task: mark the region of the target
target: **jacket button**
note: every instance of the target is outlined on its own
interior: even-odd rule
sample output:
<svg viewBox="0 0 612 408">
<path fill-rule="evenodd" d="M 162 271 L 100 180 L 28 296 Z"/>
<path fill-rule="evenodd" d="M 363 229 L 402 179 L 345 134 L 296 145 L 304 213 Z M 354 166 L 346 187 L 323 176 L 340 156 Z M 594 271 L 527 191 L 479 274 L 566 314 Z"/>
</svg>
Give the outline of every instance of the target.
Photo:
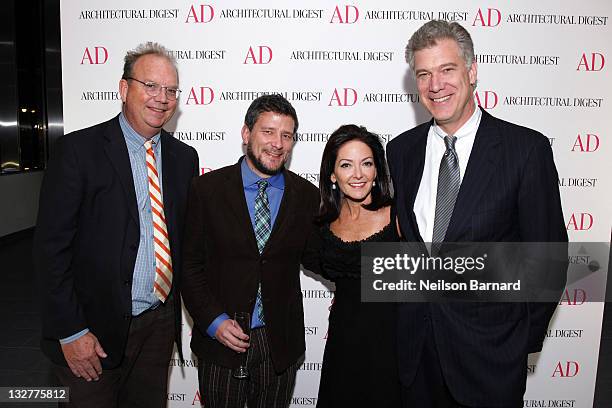
<svg viewBox="0 0 612 408">
<path fill-rule="evenodd" d="M 129 320 L 131 316 L 131 314 L 127 313 L 125 314 L 123 315 L 125 316 L 123 316 L 125 320 Z"/>
<path fill-rule="evenodd" d="M 131 283 L 131 281 L 129 280 L 125 280 L 124 283 L 125 286 L 129 286 Z"/>
<path fill-rule="evenodd" d="M 267 264 L 268 261 L 266 259 L 262 259 L 261 262 L 262 266 L 263 265 Z"/>
</svg>

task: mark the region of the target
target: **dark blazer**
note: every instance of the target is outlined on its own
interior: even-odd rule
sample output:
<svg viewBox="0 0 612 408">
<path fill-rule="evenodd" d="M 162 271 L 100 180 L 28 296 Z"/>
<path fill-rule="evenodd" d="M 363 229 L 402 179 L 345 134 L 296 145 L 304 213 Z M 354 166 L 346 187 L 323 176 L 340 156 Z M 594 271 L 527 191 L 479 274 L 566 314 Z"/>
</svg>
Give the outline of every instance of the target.
<svg viewBox="0 0 612 408">
<path fill-rule="evenodd" d="M 433 341 L 424 334 L 430 320 L 445 380 L 453 396 L 462 404 L 480 406 L 508 403 L 523 395 L 525 389 L 527 353 L 541 350 L 545 332 L 556 305 L 549 303 L 406 303 L 399 306 L 398 335 L 400 375 L 403 384 L 407 386 L 413 381 L 424 341 Z M 564 224 L 558 187 L 558 177 L 549 140 L 536 131 L 500 120 L 482 110 L 482 117 L 446 235 L 445 242 L 567 242 L 567 233 Z M 403 236 L 409 241 L 422 241 L 413 208 L 424 167 L 427 136 L 431 121 L 403 133 L 388 144 L 388 160 L 396 194 L 398 216 Z"/>
<path fill-rule="evenodd" d="M 278 214 L 268 241 L 261 255 L 259 253 L 244 193 L 239 163 L 202 175 L 193 181 L 188 204 L 184 245 L 184 270 L 182 286 L 185 305 L 194 321 L 191 344 L 192 349 L 199 358 L 221 366 L 235 368 L 241 360 L 238 354 L 207 335 L 206 330 L 216 317 L 225 312 L 232 318 L 235 312 L 253 312 L 259 281 L 261 282 L 262 298 L 265 314 L 266 330 L 275 371 L 282 372 L 302 355 L 305 349 L 303 308 L 300 284 L 300 263 L 310 269 L 316 269 L 319 244 L 313 221 L 319 207 L 319 194 L 317 188 L 292 172 L 284 170 L 285 187 Z"/>
<path fill-rule="evenodd" d="M 109 357 L 102 359 L 103 369 L 115 368 L 121 362 L 131 319 L 131 295 L 132 277 L 140 240 L 139 219 L 133 177 L 126 144 L 117 116 L 109 121 L 66 135 L 58 140 L 56 153 L 49 162 L 42 186 L 34 246 L 34 258 L 41 288 L 43 327 L 42 351 L 55 363 L 66 365 L 58 340 L 67 337 L 87 328 L 97 337 Z M 181 270 L 181 241 L 188 189 L 191 179 L 198 174 L 198 156 L 193 148 L 177 140 L 161 130 L 164 205 L 173 263 L 173 291 L 176 308 L 176 338 L 180 349 L 180 303 L 179 286 Z"/>
</svg>

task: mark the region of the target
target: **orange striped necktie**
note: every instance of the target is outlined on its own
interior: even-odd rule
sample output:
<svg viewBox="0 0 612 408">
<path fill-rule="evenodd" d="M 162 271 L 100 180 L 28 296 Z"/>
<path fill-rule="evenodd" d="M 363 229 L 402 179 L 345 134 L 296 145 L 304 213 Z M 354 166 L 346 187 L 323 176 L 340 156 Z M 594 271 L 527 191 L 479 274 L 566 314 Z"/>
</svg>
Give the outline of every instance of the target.
<svg viewBox="0 0 612 408">
<path fill-rule="evenodd" d="M 153 227 L 154 246 L 156 270 L 154 284 L 154 294 L 159 298 L 161 302 L 165 302 L 170 292 L 172 279 L 172 261 L 171 257 L 169 239 L 164 211 L 163 202 L 160 186 L 152 140 L 147 140 L 144 145 L 146 152 L 146 159 L 150 201 L 152 213 Z"/>
</svg>

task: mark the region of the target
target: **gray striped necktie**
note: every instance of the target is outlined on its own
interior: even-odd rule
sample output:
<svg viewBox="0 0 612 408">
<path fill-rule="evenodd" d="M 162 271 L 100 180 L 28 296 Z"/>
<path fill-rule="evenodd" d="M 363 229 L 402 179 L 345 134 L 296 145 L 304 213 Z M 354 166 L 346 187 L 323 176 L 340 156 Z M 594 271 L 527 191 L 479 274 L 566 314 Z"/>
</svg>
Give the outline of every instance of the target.
<svg viewBox="0 0 612 408">
<path fill-rule="evenodd" d="M 442 242 L 444 241 L 447 230 L 453 211 L 455 203 L 460 187 L 460 172 L 458 158 L 455 148 L 456 137 L 448 135 L 444 139 L 446 150 L 440 164 L 438 182 L 434 224 L 432 242 Z"/>
</svg>

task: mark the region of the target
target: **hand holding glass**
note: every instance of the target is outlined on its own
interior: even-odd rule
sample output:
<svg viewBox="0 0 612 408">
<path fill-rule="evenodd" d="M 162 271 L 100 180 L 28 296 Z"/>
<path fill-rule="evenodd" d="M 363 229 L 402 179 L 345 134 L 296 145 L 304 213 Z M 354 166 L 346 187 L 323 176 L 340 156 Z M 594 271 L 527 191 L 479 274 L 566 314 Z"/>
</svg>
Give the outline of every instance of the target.
<svg viewBox="0 0 612 408">
<path fill-rule="evenodd" d="M 250 337 L 250 328 L 251 322 L 250 313 L 246 312 L 236 312 L 234 315 L 234 320 L 246 335 Z M 247 367 L 247 357 L 248 349 L 241 357 L 241 363 L 239 367 L 233 371 L 233 377 L 239 379 L 245 379 L 249 377 L 249 373 Z"/>
</svg>

